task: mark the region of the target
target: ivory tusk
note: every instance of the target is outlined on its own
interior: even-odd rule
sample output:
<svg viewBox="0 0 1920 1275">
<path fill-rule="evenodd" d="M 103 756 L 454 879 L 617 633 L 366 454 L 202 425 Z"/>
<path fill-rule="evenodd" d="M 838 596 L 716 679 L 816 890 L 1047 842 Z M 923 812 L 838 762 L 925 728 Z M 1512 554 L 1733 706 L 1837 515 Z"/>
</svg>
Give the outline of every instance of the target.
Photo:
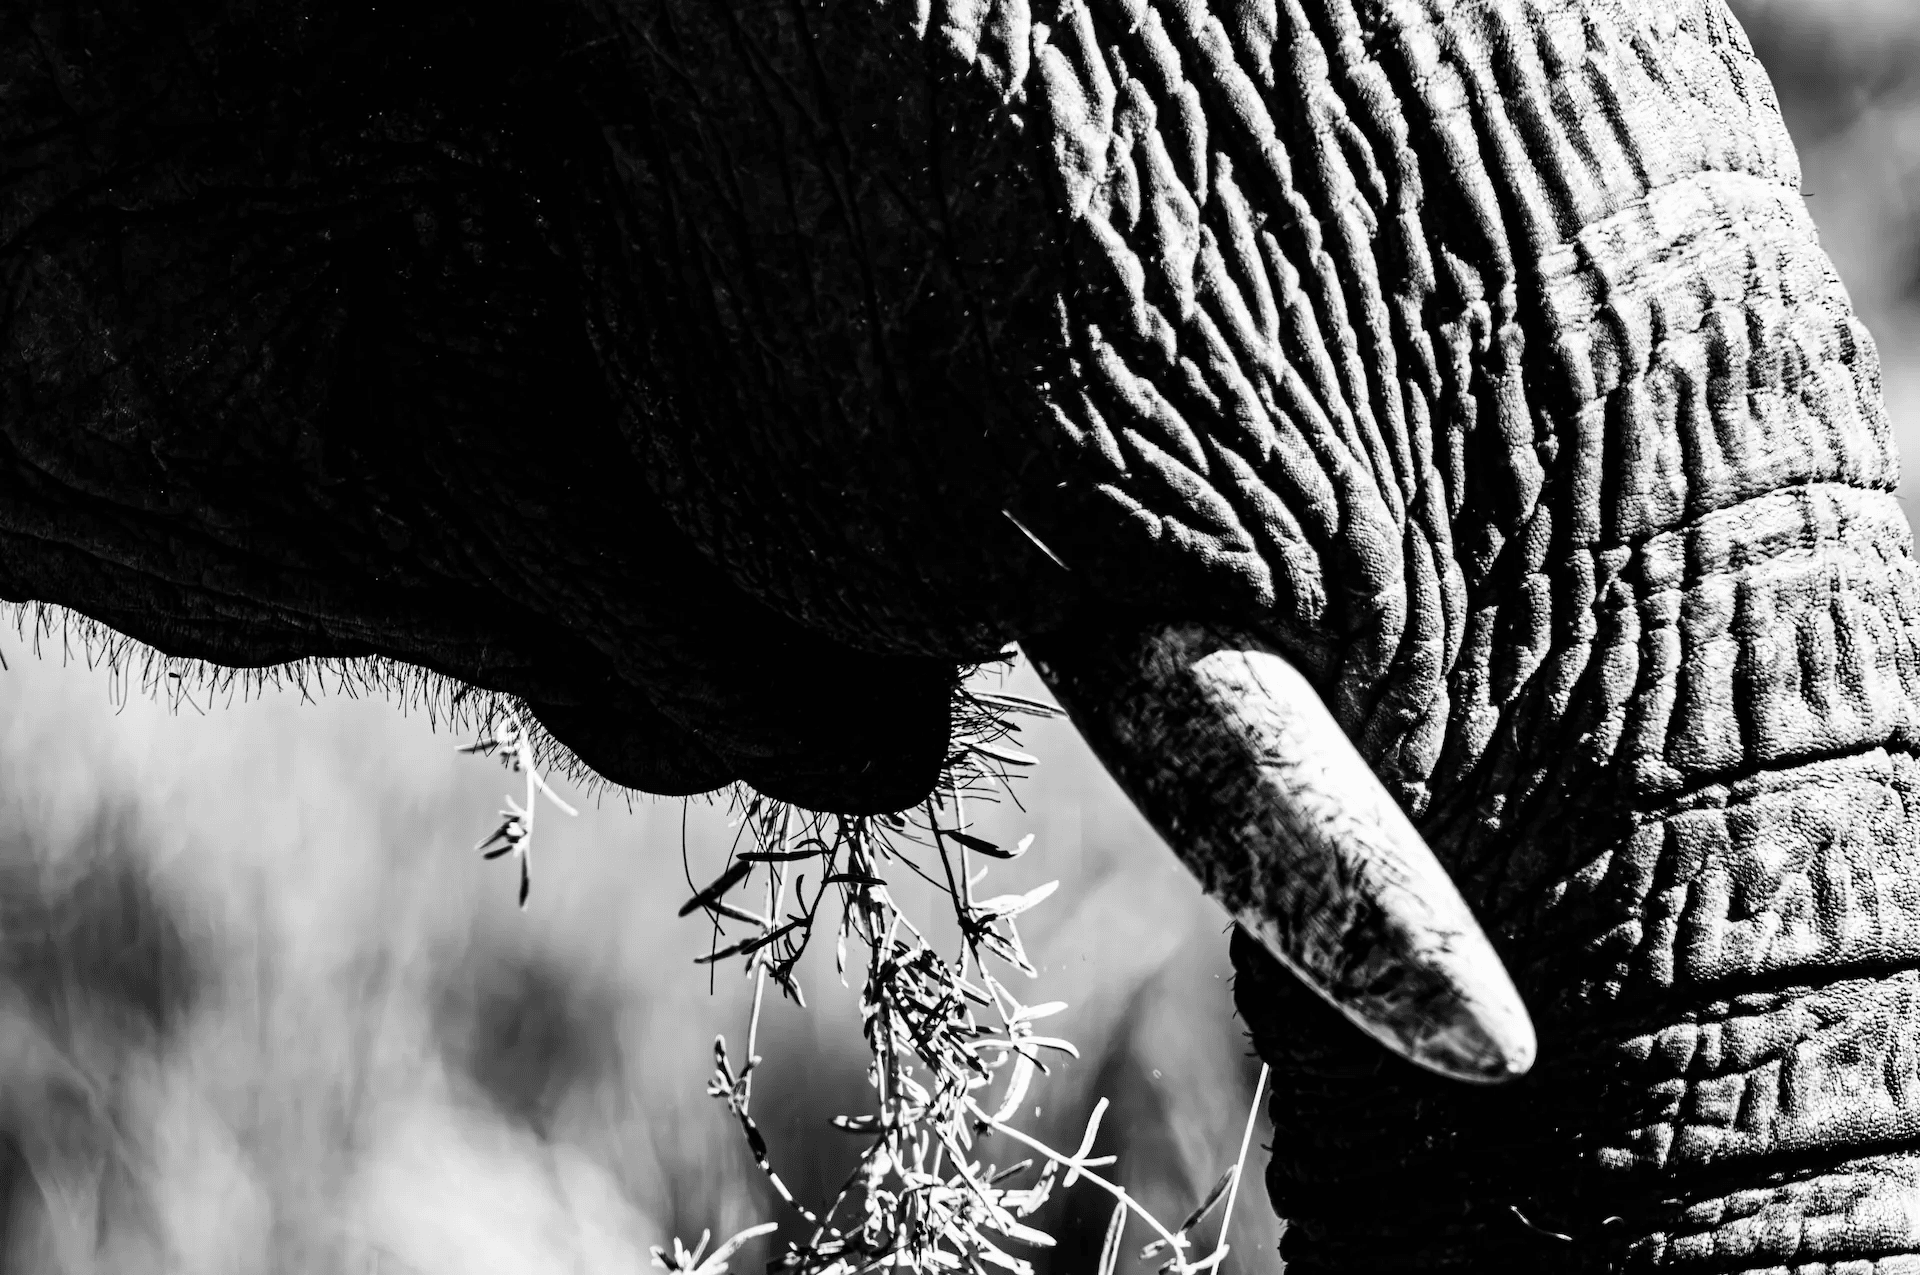
<svg viewBox="0 0 1920 1275">
<path fill-rule="evenodd" d="M 1196 625 L 1169 625 L 1117 641 L 1070 640 L 1029 654 L 1095 752 L 1200 881 L 1287 968 L 1363 1030 L 1395 1052 L 1444 1076 L 1493 1084 L 1525 1074 L 1536 1057 L 1535 1029 L 1517 991 L 1476 919 L 1432 852 L 1297 669 L 1260 643 Z"/>
</svg>

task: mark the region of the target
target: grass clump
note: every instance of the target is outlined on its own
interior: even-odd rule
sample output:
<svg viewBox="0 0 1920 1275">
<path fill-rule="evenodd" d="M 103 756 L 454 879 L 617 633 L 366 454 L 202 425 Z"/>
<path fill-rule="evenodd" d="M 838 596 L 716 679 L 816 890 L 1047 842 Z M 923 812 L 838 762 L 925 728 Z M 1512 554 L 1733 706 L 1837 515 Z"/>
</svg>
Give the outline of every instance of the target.
<svg viewBox="0 0 1920 1275">
<path fill-rule="evenodd" d="M 1015 696 L 966 689 L 956 693 L 954 745 L 937 792 L 912 814 L 856 817 L 813 814 L 742 789 L 735 797 L 740 837 L 724 871 L 684 903 L 680 915 L 704 914 L 714 926 L 714 946 L 697 963 L 741 962 L 755 984 L 743 1053 L 716 1037 L 707 1093 L 726 1107 L 775 1192 L 804 1225 L 768 1268 L 790 1275 L 857 1275 L 887 1267 L 913 1272 L 1032 1275 L 1033 1266 L 1010 1249 L 1052 1247 L 1055 1239 L 1032 1222 L 1051 1197 L 1085 1180 L 1114 1199 L 1098 1272 L 1111 1275 L 1119 1261 L 1130 1216 L 1155 1235 L 1140 1255 L 1166 1275 L 1188 1275 L 1216 1268 L 1227 1254 L 1226 1228 L 1251 1142 L 1252 1111 L 1236 1159 L 1179 1227 L 1166 1226 L 1102 1170 L 1114 1157 L 1092 1155 L 1107 1101 L 1095 1105 L 1076 1151 L 1063 1153 L 1017 1127 L 1016 1118 L 1051 1057 L 1078 1056 L 1073 1043 L 1040 1028 L 1064 1003 L 1027 1001 L 1012 976 L 1038 977 L 1017 928 L 1021 918 L 1053 895 L 1057 881 L 1020 893 L 987 895 L 981 890 L 992 863 L 1021 857 L 1034 837 L 1005 848 L 973 834 L 964 811 L 968 797 L 1012 790 L 1011 778 L 1035 760 L 1010 746 L 1018 714 L 1052 716 L 1057 709 Z M 759 1027 L 768 984 L 801 1007 L 806 1004 L 794 971 L 816 938 L 830 936 L 841 982 L 856 974 L 871 1108 L 834 1117 L 833 1126 L 866 1142 L 855 1166 L 830 1199 L 810 1206 L 783 1182 L 752 1111 Z M 494 754 L 527 778 L 524 802 L 509 798 L 499 827 L 480 847 L 491 857 L 513 852 L 521 864 L 521 902 L 526 900 L 533 806 L 540 791 L 568 810 L 542 781 L 524 733 L 510 718 L 465 751 Z M 899 904 L 888 883 L 906 872 L 933 884 L 951 907 L 958 945 L 944 954 Z M 694 1247 L 653 1248 L 654 1264 L 677 1275 L 721 1275 L 744 1242 L 778 1228 L 771 1221 L 740 1232 L 707 1254 L 710 1232 Z M 1198 1256 L 1192 1233 L 1224 1201 L 1218 1243 Z"/>
</svg>

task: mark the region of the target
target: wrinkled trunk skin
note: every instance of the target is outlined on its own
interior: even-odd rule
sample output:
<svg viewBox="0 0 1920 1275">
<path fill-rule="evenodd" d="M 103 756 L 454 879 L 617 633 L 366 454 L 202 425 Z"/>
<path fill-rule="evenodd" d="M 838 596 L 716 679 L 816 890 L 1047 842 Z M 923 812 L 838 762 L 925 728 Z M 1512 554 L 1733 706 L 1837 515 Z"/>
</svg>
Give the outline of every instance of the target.
<svg viewBox="0 0 1920 1275">
<path fill-rule="evenodd" d="M 1408 803 L 1499 944 L 1541 1030 L 1540 1065 L 1514 1090 L 1468 1092 L 1371 1052 L 1241 936 L 1234 948 L 1240 1009 L 1277 1074 L 1271 1191 L 1296 1228 L 1286 1247 L 1298 1271 L 1531 1270 L 1907 1272 L 1920 1264 L 1920 765 L 1915 764 L 1916 580 L 1874 353 L 1813 235 L 1765 79 L 1720 6 L 1547 3 L 1385 7 L 1404 23 L 1375 44 L 1400 112 L 1425 112 L 1432 131 L 1414 138 L 1426 199 L 1457 199 L 1450 229 L 1495 237 L 1503 267 L 1459 327 L 1457 352 L 1511 344 L 1513 361 L 1478 385 L 1482 408 L 1512 430 L 1512 469 L 1469 478 L 1467 512 L 1511 502 L 1474 532 L 1455 526 L 1469 599 L 1443 746 Z M 1359 73 L 1333 53 L 1331 83 L 1365 135 L 1380 135 Z"/>
<path fill-rule="evenodd" d="M 1768 81 L 1720 0 L 779 0 L 588 0 L 502 12 L 478 5 L 1 5 L 0 593 L 64 602 L 174 652 L 239 664 L 379 653 L 519 695 L 602 773 L 639 787 L 689 792 L 734 778 L 828 809 L 894 809 L 924 796 L 946 749 L 946 693 L 957 663 L 1103 619 L 1217 623 L 1258 633 L 1299 667 L 1456 876 L 1510 966 L 1541 1030 L 1537 1072 L 1511 1088 L 1465 1091 L 1390 1062 L 1240 942 L 1240 1006 L 1276 1076 L 1273 1185 L 1296 1270 L 1911 1270 L 1920 1247 L 1920 858 L 1913 836 L 1919 596 L 1873 348 L 1818 246 Z"/>
</svg>

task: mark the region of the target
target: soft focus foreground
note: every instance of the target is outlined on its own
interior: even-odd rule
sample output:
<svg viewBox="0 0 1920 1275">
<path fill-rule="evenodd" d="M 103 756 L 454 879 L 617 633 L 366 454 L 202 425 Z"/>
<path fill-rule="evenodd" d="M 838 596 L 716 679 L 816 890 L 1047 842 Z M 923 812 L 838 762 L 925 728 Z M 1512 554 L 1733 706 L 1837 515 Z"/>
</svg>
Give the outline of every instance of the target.
<svg viewBox="0 0 1920 1275">
<path fill-rule="evenodd" d="M 709 927 L 675 909 L 722 868 L 733 836 L 725 806 L 696 803 L 682 803 L 583 799 L 573 821 L 543 806 L 535 836 L 532 904 L 518 912 L 512 861 L 484 864 L 471 850 L 518 779 L 385 702 L 274 691 L 250 703 L 167 707 L 61 658 L 57 639 L 35 660 L 8 634 L 0 761 L 10 779 L 0 821 L 4 1163 L 5 1271 L 640 1272 L 650 1245 L 792 1216 L 772 1199 L 724 1107 L 704 1095 L 715 1033 L 741 1051 L 750 988 L 733 962 L 708 977 Z M 1233 1159 L 1256 1072 L 1231 1009 L 1221 915 L 1125 805 L 1063 722 L 1037 722 L 1021 741 L 1047 760 L 1017 791 L 1029 810 L 969 802 L 977 831 L 1008 844 L 1034 832 L 1033 852 L 987 879 L 996 892 L 1062 880 L 1060 893 L 1024 919 L 1028 948 L 1042 973 L 1025 998 L 1072 1003 L 1047 1025 L 1084 1051 L 1033 1088 L 1025 1127 L 1070 1151 L 1097 1095 L 1114 1100 L 1096 1151 L 1121 1155 L 1118 1178 L 1175 1223 Z M 782 1173 L 803 1201 L 831 1193 L 864 1145 L 827 1122 L 870 1105 L 853 995 L 833 975 L 830 931 L 800 970 L 808 1011 L 769 1000 L 754 1107 Z M 1029 1253 L 1041 1270 L 1092 1268 L 1112 1202 L 1083 1184 L 1038 1216 L 1061 1246 Z M 1257 1189 L 1236 1210 L 1235 1269 L 1275 1268 L 1277 1228 Z M 781 1235 L 744 1249 L 734 1268 L 754 1270 L 784 1245 Z M 944 901 L 925 888 L 902 888 L 907 907 L 933 920 Z M 1006 688 L 1037 689 L 1024 670 Z"/>
<path fill-rule="evenodd" d="M 9 636 L 0 690 L 5 800 L 0 805 L 0 1189 L 0 1270 L 19 1271 L 611 1272 L 645 1270 L 648 1245 L 793 1218 L 772 1199 L 724 1108 L 704 1095 L 715 1033 L 741 1048 L 750 988 L 733 965 L 707 978 L 708 929 L 674 910 L 722 867 L 732 837 L 724 805 L 584 800 L 578 820 L 541 812 L 530 910 L 516 911 L 513 871 L 471 854 L 514 779 L 386 703 L 275 692 L 255 703 L 174 711 L 49 652 L 35 661 Z M 1012 804 L 974 811 L 981 834 L 1007 843 L 1035 833 L 1034 852 L 988 879 L 996 891 L 1063 882 L 1022 927 L 1041 977 L 1027 999 L 1071 1002 L 1049 1025 L 1084 1052 L 1034 1089 L 1031 1130 L 1070 1150 L 1096 1096 L 1114 1100 L 1096 1151 L 1120 1154 L 1116 1175 L 1164 1218 L 1178 1220 L 1232 1158 L 1255 1073 L 1230 1005 L 1222 916 L 1144 827 L 1063 721 L 1027 724 L 1021 745 L 1044 760 Z M 1908 458 L 1920 449 L 1920 9 L 1909 0 L 1733 0 L 1774 77 L 1802 156 L 1811 210 L 1885 361 L 1889 401 Z M 754 1108 L 788 1183 L 810 1202 L 837 1185 L 860 1148 L 827 1119 L 867 1108 L 862 1042 L 826 942 L 800 972 L 811 1010 L 770 1002 Z M 1024 1253 L 1041 1270 L 1092 1270 L 1111 1202 L 1082 1185 L 1038 1218 L 1061 1246 Z M 1278 1270 L 1277 1233 L 1261 1191 L 1248 1190 L 1234 1218 L 1232 1269 Z M 751 1271 L 779 1250 L 782 1235 L 750 1244 L 733 1265 Z M 939 915 L 932 891 L 902 890 L 923 917 Z M 1132 1259 L 1146 1235 L 1133 1227 L 1120 1270 L 1148 1270 Z M 1908 462 L 1909 514 L 1920 506 L 1920 467 Z M 1024 671 L 1006 689 L 1039 694 Z"/>
</svg>

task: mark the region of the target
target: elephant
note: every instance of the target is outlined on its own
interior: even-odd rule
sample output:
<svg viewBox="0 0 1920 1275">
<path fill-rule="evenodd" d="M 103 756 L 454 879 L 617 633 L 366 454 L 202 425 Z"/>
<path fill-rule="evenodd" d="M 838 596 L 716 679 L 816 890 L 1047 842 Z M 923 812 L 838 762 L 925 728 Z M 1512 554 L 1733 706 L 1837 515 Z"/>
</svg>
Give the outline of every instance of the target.
<svg viewBox="0 0 1920 1275">
<path fill-rule="evenodd" d="M 1128 731 L 1141 655 L 1181 633 L 1297 671 L 1448 874 L 1538 1027 L 1538 1065 L 1505 1085 L 1463 1085 L 1372 1047 L 1241 928 L 1233 939 L 1237 1005 L 1274 1077 L 1271 1191 L 1297 1271 L 1920 1271 L 1920 645 L 1920 597 L 1874 345 L 1818 243 L 1770 81 L 1723 0 L 597 0 L 372 6 L 336 0 L 12 0 L 0 17 L 0 597 L 62 607 L 170 657 L 238 669 L 357 658 L 400 685 L 446 684 L 518 703 L 578 765 L 630 789 L 688 795 L 736 782 L 814 811 L 892 812 L 923 803 L 946 763 L 957 672 L 1021 643 L 1161 827 L 1231 829 L 1247 810 Z"/>
</svg>

